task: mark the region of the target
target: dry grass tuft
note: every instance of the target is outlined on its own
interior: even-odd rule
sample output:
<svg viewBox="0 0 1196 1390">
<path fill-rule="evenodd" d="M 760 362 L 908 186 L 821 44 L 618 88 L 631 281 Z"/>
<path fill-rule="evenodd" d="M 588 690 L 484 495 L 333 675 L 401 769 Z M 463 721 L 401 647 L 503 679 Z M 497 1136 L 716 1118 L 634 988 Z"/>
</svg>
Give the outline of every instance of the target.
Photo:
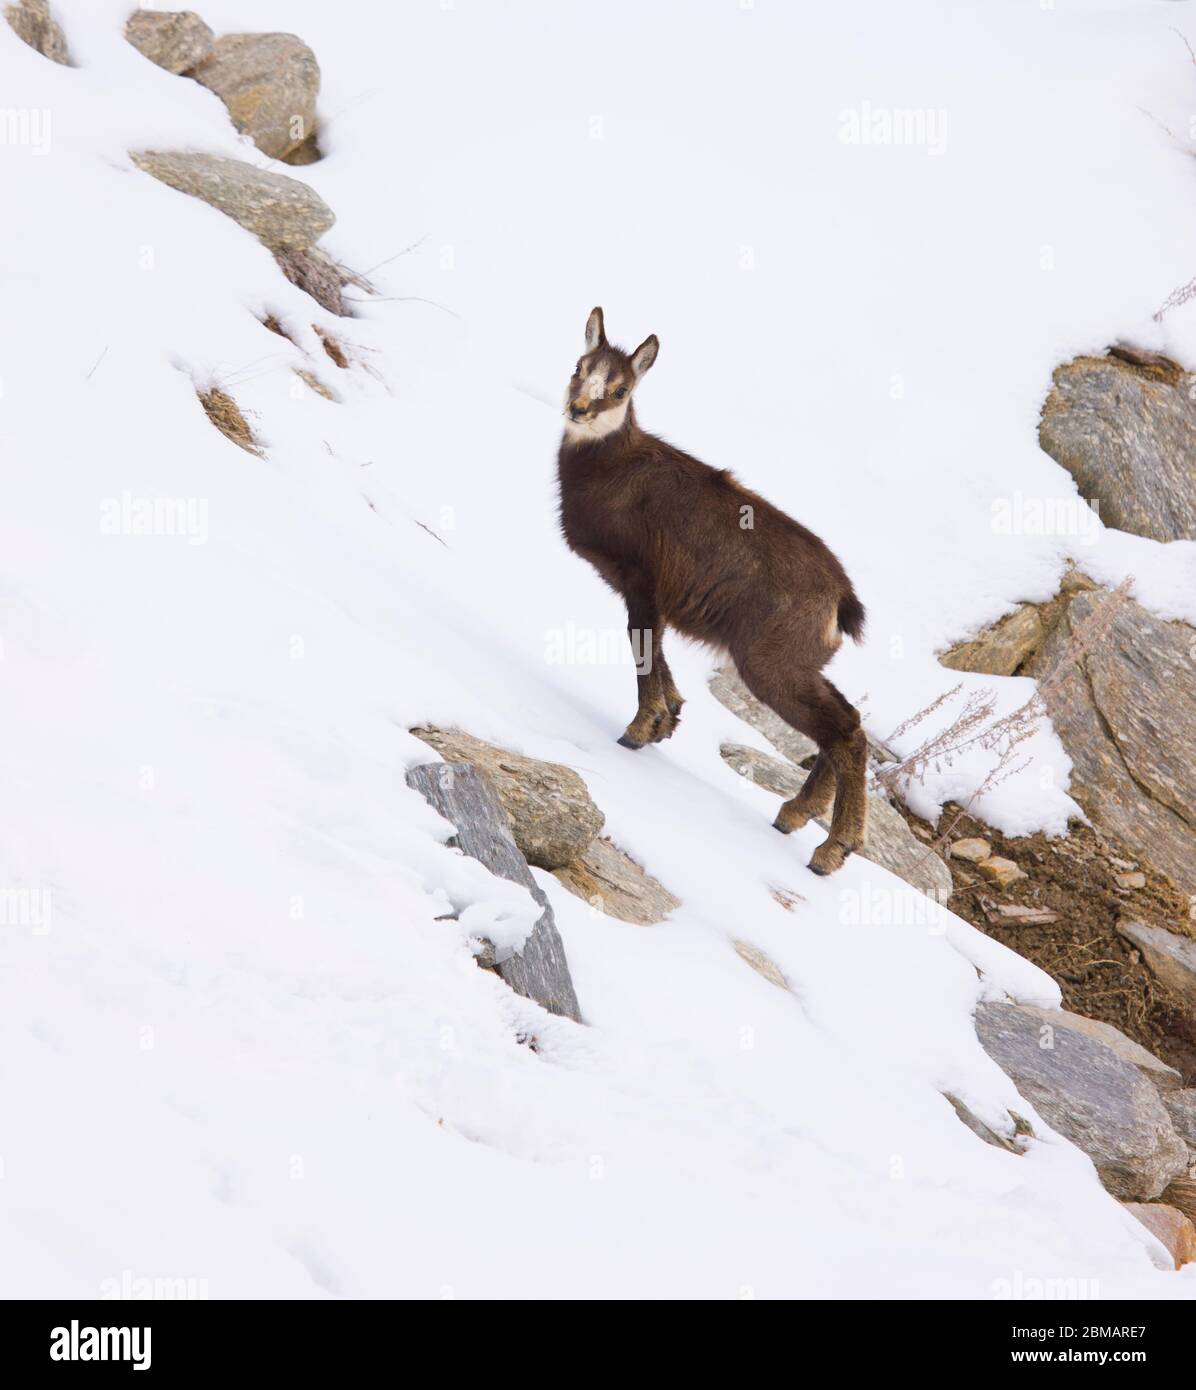
<svg viewBox="0 0 1196 1390">
<path fill-rule="evenodd" d="M 335 338 L 317 325 L 313 325 L 313 329 L 321 339 L 325 352 L 338 368 L 347 369 L 350 365 L 350 360 L 342 344 Z"/>
<path fill-rule="evenodd" d="M 344 287 L 351 284 L 369 289 L 368 284 L 349 270 L 333 260 L 318 248 L 302 251 L 275 251 L 276 260 L 288 280 L 309 295 L 326 310 L 341 317 L 350 317 L 354 314 L 343 295 Z"/>
<path fill-rule="evenodd" d="M 243 449 L 257 456 L 261 456 L 259 447 L 246 418 L 233 398 L 219 387 L 213 387 L 205 392 L 197 392 L 198 398 L 208 418 L 222 434 Z"/>
<path fill-rule="evenodd" d="M 332 390 L 327 386 L 312 372 L 300 367 L 294 367 L 293 371 L 309 388 L 322 397 L 330 401 L 337 402 L 338 398 Z"/>
</svg>

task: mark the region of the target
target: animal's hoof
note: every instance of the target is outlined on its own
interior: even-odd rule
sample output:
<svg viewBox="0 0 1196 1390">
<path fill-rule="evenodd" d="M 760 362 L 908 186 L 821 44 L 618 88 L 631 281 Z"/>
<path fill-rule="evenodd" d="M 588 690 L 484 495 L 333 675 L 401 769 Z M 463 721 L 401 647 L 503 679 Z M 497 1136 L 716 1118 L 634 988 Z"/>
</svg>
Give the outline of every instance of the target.
<svg viewBox="0 0 1196 1390">
<path fill-rule="evenodd" d="M 617 740 L 618 744 L 633 751 L 637 751 L 644 746 L 643 742 L 630 738 L 626 733 Z"/>
<path fill-rule="evenodd" d="M 783 823 L 779 817 L 772 823 L 772 828 L 783 834 L 787 835 L 791 833 L 791 827 Z"/>
<path fill-rule="evenodd" d="M 827 840 L 816 848 L 808 865 L 809 869 L 816 874 L 824 876 L 834 873 L 839 869 L 852 852 L 852 848 L 840 845 L 831 840 Z"/>
<path fill-rule="evenodd" d="M 671 737 L 678 725 L 679 721 L 675 715 L 658 717 L 653 730 L 651 741 L 655 743 L 661 742 Z"/>
</svg>

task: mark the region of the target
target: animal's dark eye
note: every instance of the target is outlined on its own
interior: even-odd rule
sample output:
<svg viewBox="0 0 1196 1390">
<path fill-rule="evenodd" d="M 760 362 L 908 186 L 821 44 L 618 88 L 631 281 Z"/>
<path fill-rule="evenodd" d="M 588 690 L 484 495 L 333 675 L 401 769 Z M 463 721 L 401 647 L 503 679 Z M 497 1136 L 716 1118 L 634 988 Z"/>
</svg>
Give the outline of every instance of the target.
<svg viewBox="0 0 1196 1390">
<path fill-rule="evenodd" d="M 618 387 L 615 392 L 616 399 L 622 399 L 626 394 L 626 388 L 622 387 Z"/>
</svg>

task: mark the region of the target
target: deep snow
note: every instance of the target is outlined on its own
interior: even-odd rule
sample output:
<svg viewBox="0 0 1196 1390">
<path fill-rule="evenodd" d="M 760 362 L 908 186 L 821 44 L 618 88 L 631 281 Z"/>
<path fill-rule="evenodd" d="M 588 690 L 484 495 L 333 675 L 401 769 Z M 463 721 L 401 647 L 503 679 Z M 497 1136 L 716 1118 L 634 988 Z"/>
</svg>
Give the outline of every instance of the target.
<svg viewBox="0 0 1196 1390">
<path fill-rule="evenodd" d="M 593 303 L 626 346 L 656 331 L 663 349 L 638 398 L 641 421 L 755 486 L 822 534 L 844 559 L 870 612 L 868 643 L 837 658 L 834 675 L 880 737 L 957 680 L 933 654 L 1021 600 L 1048 597 L 1069 555 L 1103 581 L 1134 574 L 1147 607 L 1196 621 L 1196 550 L 1093 530 L 1046 537 L 993 526 L 998 510 L 1076 491 L 1035 442 L 1036 415 L 1056 361 L 1127 336 L 1196 366 L 1196 303 L 1154 324 L 1152 311 L 1195 272 L 1196 182 L 1188 123 L 1196 72 L 1170 25 L 1196 36 L 1193 4 L 697 4 L 573 4 L 201 2 L 216 31 L 284 28 L 310 42 L 322 65 L 323 162 L 299 171 L 338 213 L 324 244 L 354 269 L 373 272 L 383 297 L 338 322 L 287 283 L 266 251 L 234 224 L 133 169 L 129 148 L 187 146 L 268 162 L 236 134 L 212 93 L 153 67 L 120 38 L 126 4 L 57 0 L 77 68 L 54 67 L 0 26 L 6 104 L 50 117 L 48 142 L 0 146 L 5 195 L 0 626 L 5 765 L 0 1073 L 4 1295 L 96 1295 L 129 1277 L 192 1280 L 211 1295 L 997 1296 L 1037 1279 L 1100 1295 L 1193 1296 L 1196 1277 L 1156 1271 L 1147 1234 L 1102 1191 L 1086 1158 L 1049 1132 L 1021 1159 L 981 1144 L 940 1094 L 951 1090 L 989 1120 L 1027 1106 L 975 1042 L 970 1013 L 979 997 L 1059 1001 L 1044 974 L 859 858 L 826 882 L 804 870 L 816 830 L 783 841 L 768 828 L 776 803 L 722 764 L 720 740 L 760 741 L 704 692 L 711 655 L 674 646 L 669 656 L 689 704 L 675 739 L 634 756 L 614 744 L 635 703 L 629 661 L 590 661 L 592 644 L 624 625 L 618 603 L 556 535 L 553 487 L 560 396 Z M 600 917 L 544 873 L 588 1024 L 550 1019 L 472 965 L 465 934 L 527 922 L 526 899 L 441 846 L 449 830 L 402 780 L 430 751 L 405 732 L 416 721 L 447 723 L 579 770 L 620 843 L 684 900 L 668 924 L 640 929 Z M 1003 830 L 1060 829 L 1068 813 L 1065 754 L 1044 730 L 1033 766 L 980 807 Z M 112 534 L 104 522 L 125 498 L 190 500 L 191 535 Z M 212 430 L 194 396 L 215 381 L 253 413 L 265 457 L 249 457 Z M 931 113 L 932 144 L 847 144 L 856 121 L 894 107 Z M 920 792 L 925 809 L 978 785 L 979 761 L 949 769 Z M 737 937 L 766 950 L 793 985 L 789 995 L 754 974 L 732 950 Z M 355 365 L 340 372 L 321 351 L 313 323 L 347 342 Z M 292 364 L 315 370 L 341 400 L 328 403 L 297 382 Z M 1020 704 L 1031 683 L 966 678 Z M 273 312 L 309 356 L 261 327 Z"/>
</svg>

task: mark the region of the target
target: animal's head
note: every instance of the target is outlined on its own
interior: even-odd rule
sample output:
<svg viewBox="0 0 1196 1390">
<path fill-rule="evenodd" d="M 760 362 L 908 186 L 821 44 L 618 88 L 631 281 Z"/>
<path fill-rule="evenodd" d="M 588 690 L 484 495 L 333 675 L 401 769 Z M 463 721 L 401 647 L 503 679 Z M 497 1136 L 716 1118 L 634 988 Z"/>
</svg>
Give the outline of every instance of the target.
<svg viewBox="0 0 1196 1390">
<path fill-rule="evenodd" d="M 650 336 L 630 355 L 611 345 L 606 339 L 602 308 L 594 308 L 589 316 L 586 326 L 584 350 L 577 363 L 567 389 L 564 407 L 566 435 L 574 442 L 592 441 L 610 435 L 624 424 L 635 388 L 656 359 L 659 344 L 655 335 Z"/>
</svg>

